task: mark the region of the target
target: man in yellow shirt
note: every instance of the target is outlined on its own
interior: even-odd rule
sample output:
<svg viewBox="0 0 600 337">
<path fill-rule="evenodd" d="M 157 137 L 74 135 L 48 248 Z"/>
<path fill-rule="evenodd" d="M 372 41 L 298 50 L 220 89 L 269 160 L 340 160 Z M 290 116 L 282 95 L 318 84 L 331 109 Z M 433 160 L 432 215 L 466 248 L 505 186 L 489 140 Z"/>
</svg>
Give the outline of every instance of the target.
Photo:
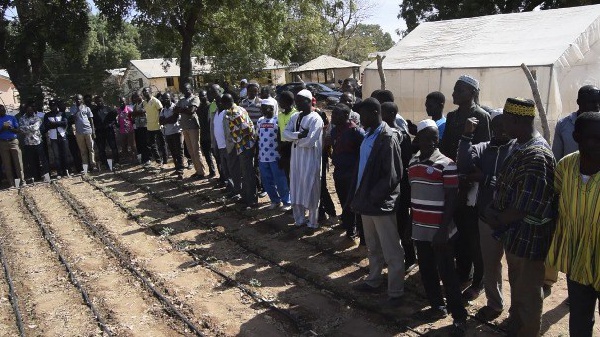
<svg viewBox="0 0 600 337">
<path fill-rule="evenodd" d="M 147 125 L 148 145 L 150 148 L 151 154 L 157 164 L 161 165 L 167 163 L 167 158 L 166 143 L 160 127 L 159 118 L 160 112 L 163 108 L 161 102 L 155 97 L 151 95 L 150 88 L 144 88 L 142 92 L 144 99 L 142 103 L 143 109 L 146 113 Z"/>
<path fill-rule="evenodd" d="M 557 227 L 548 254 L 546 264 L 567 274 L 567 280 L 570 312 L 569 327 L 570 336 L 592 337 L 596 304 L 600 297 L 600 217 L 600 112 L 585 112 L 576 119 L 573 133 L 573 137 L 580 150 L 566 156 L 558 163 L 555 175 L 555 191 L 559 194 Z"/>
</svg>

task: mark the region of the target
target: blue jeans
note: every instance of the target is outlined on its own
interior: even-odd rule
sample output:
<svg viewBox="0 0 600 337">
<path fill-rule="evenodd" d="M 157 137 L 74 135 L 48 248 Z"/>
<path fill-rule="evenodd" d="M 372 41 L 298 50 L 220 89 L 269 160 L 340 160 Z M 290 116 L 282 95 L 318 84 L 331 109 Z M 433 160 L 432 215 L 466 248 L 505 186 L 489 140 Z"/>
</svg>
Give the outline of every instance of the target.
<svg viewBox="0 0 600 337">
<path fill-rule="evenodd" d="M 285 172 L 279 167 L 278 162 L 260 162 L 259 167 L 262 180 L 263 186 L 269 197 L 272 203 L 278 203 L 282 202 L 286 205 L 290 205 L 290 193 Z"/>
</svg>

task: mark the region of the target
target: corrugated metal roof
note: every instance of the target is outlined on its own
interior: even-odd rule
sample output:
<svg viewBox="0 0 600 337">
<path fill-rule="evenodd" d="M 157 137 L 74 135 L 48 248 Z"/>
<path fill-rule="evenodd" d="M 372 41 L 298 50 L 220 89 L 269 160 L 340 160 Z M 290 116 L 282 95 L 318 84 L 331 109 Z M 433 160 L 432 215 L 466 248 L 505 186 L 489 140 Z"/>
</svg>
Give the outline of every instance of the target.
<svg viewBox="0 0 600 337">
<path fill-rule="evenodd" d="M 167 77 L 180 77 L 180 68 L 177 59 L 161 59 L 154 59 L 132 60 L 129 62 L 136 68 L 148 79 Z M 209 62 L 202 64 L 198 62 L 196 57 L 192 57 L 192 63 L 193 73 L 196 75 L 210 72 L 211 66 Z"/>
<path fill-rule="evenodd" d="M 322 55 L 318 57 L 291 71 L 293 73 L 309 71 L 324 70 L 330 69 L 349 68 L 359 67 L 359 65 L 354 63 L 337 58 L 327 55 Z"/>
</svg>

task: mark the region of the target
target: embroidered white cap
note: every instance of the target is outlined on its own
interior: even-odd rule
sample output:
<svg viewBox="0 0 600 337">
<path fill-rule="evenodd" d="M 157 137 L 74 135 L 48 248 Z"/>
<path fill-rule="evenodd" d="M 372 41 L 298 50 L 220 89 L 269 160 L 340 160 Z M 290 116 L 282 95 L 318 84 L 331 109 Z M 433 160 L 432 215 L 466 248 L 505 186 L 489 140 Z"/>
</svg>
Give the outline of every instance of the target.
<svg viewBox="0 0 600 337">
<path fill-rule="evenodd" d="M 424 129 L 429 127 L 433 127 L 436 129 L 438 128 L 436 122 L 431 119 L 427 119 L 420 121 L 417 125 L 417 132 L 419 132 Z"/>
<path fill-rule="evenodd" d="M 503 109 L 501 108 L 496 109 L 492 110 L 491 115 L 490 113 L 491 117 L 491 121 L 492 120 L 497 117 L 503 114 Z"/>
<path fill-rule="evenodd" d="M 469 85 L 478 90 L 480 89 L 479 85 L 480 85 L 478 80 L 473 77 L 469 75 L 463 75 L 459 77 L 458 81 L 461 81 Z"/>
<path fill-rule="evenodd" d="M 239 82 L 244 83 L 246 83 L 247 85 L 248 81 L 247 79 L 243 79 Z"/>
<path fill-rule="evenodd" d="M 262 99 L 261 101 L 261 105 L 265 105 L 274 106 L 274 102 L 268 99 Z"/>
<path fill-rule="evenodd" d="M 310 100 L 312 100 L 313 97 L 311 92 L 305 88 L 297 93 L 297 95 L 305 97 L 309 99 Z"/>
</svg>

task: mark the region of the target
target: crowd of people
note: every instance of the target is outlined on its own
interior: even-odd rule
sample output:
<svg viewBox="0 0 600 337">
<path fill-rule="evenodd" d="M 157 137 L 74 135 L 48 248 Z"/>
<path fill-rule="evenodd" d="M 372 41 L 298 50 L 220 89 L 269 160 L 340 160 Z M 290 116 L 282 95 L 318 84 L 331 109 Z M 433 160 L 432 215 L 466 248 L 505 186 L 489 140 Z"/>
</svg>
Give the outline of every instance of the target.
<svg viewBox="0 0 600 337">
<path fill-rule="evenodd" d="M 433 319 L 452 315 L 451 335 L 462 336 L 467 330 L 465 304 L 484 293 L 488 303 L 476 313 L 479 320 L 491 321 L 501 316 L 505 309 L 502 281 L 502 256 L 506 257 L 511 299 L 505 324 L 510 336 L 532 337 L 540 334 L 543 299 L 549 295 L 559 270 L 567 275 L 571 336 L 592 336 L 596 303 L 600 296 L 600 91 L 596 86 L 582 86 L 577 97 L 578 110 L 557 122 L 552 147 L 535 129 L 536 108 L 532 99 L 508 98 L 503 108 L 492 109 L 479 105 L 480 81 L 466 74 L 457 80 L 451 95 L 456 109 L 444 115 L 445 97 L 442 92 L 431 92 L 424 101 L 429 118 L 415 123 L 402 118 L 391 91 L 379 89 L 363 100 L 358 98 L 350 80 L 343 83 L 344 94 L 329 116 L 318 107 L 310 90 L 285 91 L 273 99 L 270 89 L 243 80 L 239 98 L 213 83 L 195 94 L 191 85 L 186 84 L 181 99 L 166 93 L 154 96 L 148 88 L 120 100 L 117 109 L 107 107 L 101 97 L 75 95 L 70 109 L 61 100 L 49 100 L 49 112 L 38 114 L 32 105 L 25 105 L 19 115 L 10 117 L 0 105 L 0 155 L 7 181 L 14 186 L 36 179 L 50 180 L 49 147 L 58 176 L 114 167 L 124 160 L 136 161 L 145 166 L 164 165 L 172 156 L 175 179 L 183 179 L 185 167 L 196 170 L 191 180 L 215 179 L 217 186 L 225 188 L 226 197 L 249 210 L 257 209 L 259 197 L 269 196 L 269 209 L 292 213 L 294 225 L 312 232 L 325 218 L 338 216 L 326 183 L 331 158 L 332 176 L 342 212 L 338 219 L 349 240 L 357 240 L 368 249 L 369 275 L 352 288 L 360 292 L 379 292 L 383 284 L 383 268 L 387 265 L 387 299 L 381 306 L 393 308 L 404 305 L 404 275 L 418 266 Z"/>
</svg>

